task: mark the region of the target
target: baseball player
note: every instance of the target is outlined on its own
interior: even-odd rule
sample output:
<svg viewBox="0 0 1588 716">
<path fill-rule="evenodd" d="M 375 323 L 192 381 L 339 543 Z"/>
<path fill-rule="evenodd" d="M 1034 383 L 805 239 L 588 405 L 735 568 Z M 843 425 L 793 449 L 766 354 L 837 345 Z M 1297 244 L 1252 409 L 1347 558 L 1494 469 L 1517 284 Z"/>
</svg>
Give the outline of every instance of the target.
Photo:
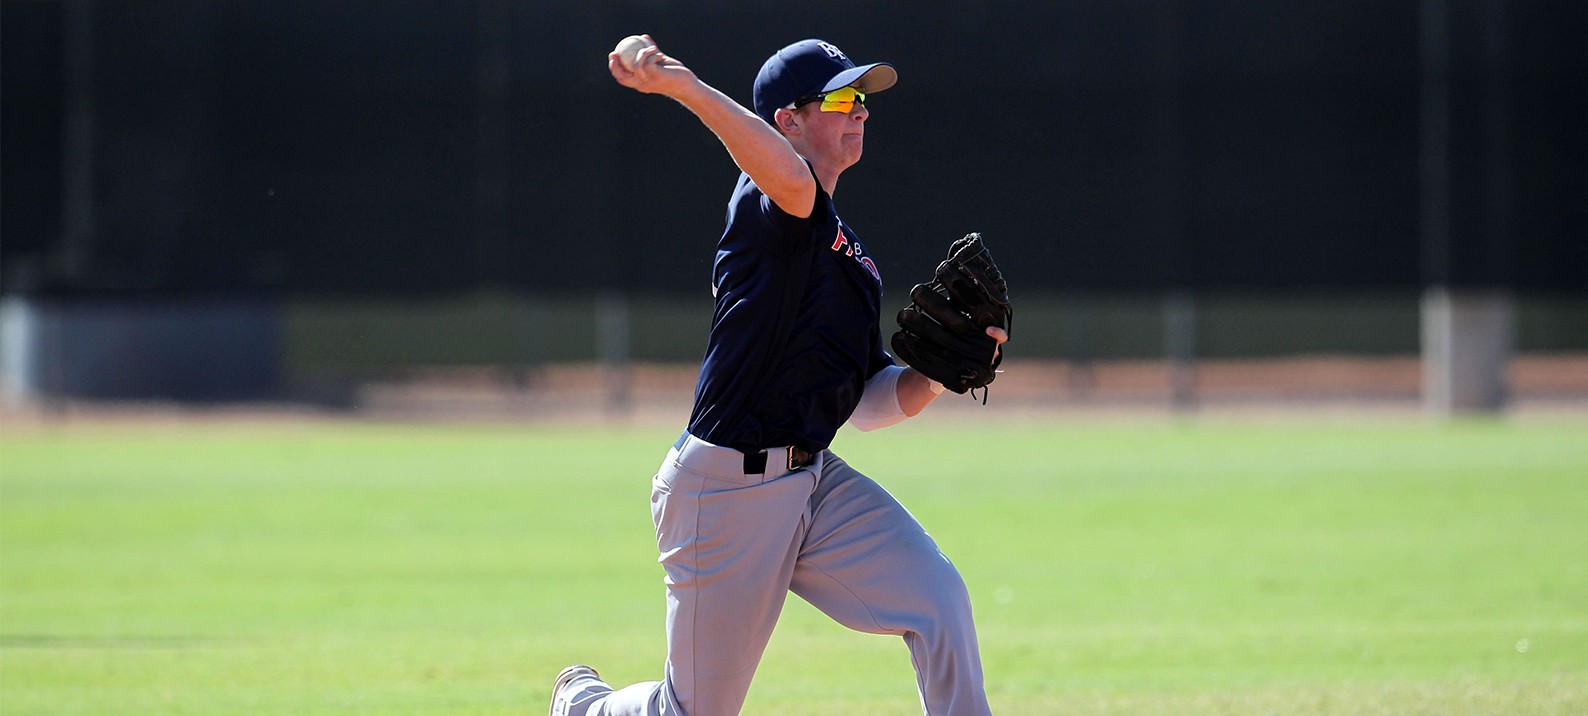
<svg viewBox="0 0 1588 716">
<path fill-rule="evenodd" d="M 911 367 L 894 366 L 879 337 L 882 281 L 870 248 L 841 216 L 833 199 L 839 176 L 861 158 L 869 114 L 867 99 L 897 82 L 896 70 L 887 63 L 857 65 L 831 43 L 812 39 L 791 44 L 767 58 L 754 83 L 753 113 L 704 82 L 648 39 L 636 56 L 609 55 L 609 72 L 625 88 L 671 97 L 693 112 L 721 141 L 742 173 L 733 189 L 712 272 L 715 309 L 689 424 L 653 478 L 652 511 L 666 588 L 667 661 L 661 680 L 613 689 L 588 665 L 569 666 L 555 680 L 551 712 L 556 716 L 669 715 L 718 716 L 738 714 L 789 590 L 855 631 L 902 636 L 911 654 L 924 711 L 935 716 L 989 715 L 968 592 L 956 569 L 911 514 L 883 488 L 827 448 L 845 422 L 865 431 L 891 425 L 917 414 L 945 388 Z M 993 326 L 983 338 L 992 361 L 1008 333 Z"/>
</svg>

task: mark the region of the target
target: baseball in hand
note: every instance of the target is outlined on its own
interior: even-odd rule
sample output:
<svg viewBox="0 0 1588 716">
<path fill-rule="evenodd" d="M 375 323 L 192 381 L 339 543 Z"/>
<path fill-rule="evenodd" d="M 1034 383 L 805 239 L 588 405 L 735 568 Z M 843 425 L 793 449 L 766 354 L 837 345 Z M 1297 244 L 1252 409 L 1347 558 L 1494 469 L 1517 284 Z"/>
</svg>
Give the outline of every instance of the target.
<svg viewBox="0 0 1588 716">
<path fill-rule="evenodd" d="M 619 60 L 624 67 L 631 71 L 635 69 L 638 55 L 643 48 L 655 45 L 650 41 L 641 35 L 630 35 L 619 42 L 614 50 L 618 56 Z"/>
</svg>

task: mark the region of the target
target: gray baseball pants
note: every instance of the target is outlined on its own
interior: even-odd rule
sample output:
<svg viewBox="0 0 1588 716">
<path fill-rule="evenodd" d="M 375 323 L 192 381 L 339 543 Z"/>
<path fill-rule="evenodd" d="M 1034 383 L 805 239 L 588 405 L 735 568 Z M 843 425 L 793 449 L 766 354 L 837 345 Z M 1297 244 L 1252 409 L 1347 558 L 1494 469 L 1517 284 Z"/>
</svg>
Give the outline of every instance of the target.
<svg viewBox="0 0 1588 716">
<path fill-rule="evenodd" d="M 924 711 L 931 716 L 981 716 L 990 714 L 968 594 L 961 576 L 914 517 L 884 489 L 828 450 L 818 454 L 813 465 L 788 472 L 786 450 L 768 450 L 766 474 L 745 474 L 743 454 L 685 435 L 671 451 L 653 480 L 652 510 L 667 590 L 668 656 L 664 679 L 616 689 L 591 677 L 569 684 L 572 716 L 729 716 L 740 713 L 755 671 L 790 590 L 842 624 L 860 632 L 903 636 L 911 654 Z"/>
</svg>

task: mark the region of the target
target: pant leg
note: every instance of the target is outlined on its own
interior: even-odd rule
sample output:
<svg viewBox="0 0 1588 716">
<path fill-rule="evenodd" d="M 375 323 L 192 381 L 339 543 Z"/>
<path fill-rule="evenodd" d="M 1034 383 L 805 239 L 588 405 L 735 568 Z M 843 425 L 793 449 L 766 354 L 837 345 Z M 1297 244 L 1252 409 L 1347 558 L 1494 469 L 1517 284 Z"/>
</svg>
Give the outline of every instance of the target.
<svg viewBox="0 0 1588 716">
<path fill-rule="evenodd" d="M 575 698 L 574 716 L 731 716 L 740 712 L 752 679 L 786 599 L 804 531 L 809 522 L 810 496 L 816 485 L 811 469 L 767 476 L 743 474 L 741 456 L 734 457 L 735 469 L 718 471 L 674 449 L 653 480 L 652 507 L 661 562 L 666 573 L 668 659 L 663 680 L 616 689 L 596 681 Z"/>
<path fill-rule="evenodd" d="M 841 624 L 861 632 L 902 635 L 911 652 L 924 709 L 930 716 L 981 716 L 990 714 L 968 592 L 957 570 L 913 516 L 881 486 L 828 452 L 812 502 L 812 520 L 794 576 L 792 590 Z"/>
</svg>

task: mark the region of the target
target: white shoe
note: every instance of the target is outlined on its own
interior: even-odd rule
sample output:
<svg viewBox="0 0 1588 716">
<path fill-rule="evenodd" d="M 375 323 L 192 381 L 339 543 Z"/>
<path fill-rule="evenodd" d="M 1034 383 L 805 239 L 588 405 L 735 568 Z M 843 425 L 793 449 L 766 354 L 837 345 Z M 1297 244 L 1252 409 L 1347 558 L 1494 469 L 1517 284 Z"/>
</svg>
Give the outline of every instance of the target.
<svg viewBox="0 0 1588 716">
<path fill-rule="evenodd" d="M 567 716 L 570 708 L 570 702 L 563 698 L 561 692 L 569 684 L 577 678 L 586 676 L 599 679 L 599 675 L 591 666 L 576 664 L 564 668 L 558 675 L 554 684 L 549 716 Z"/>
</svg>

